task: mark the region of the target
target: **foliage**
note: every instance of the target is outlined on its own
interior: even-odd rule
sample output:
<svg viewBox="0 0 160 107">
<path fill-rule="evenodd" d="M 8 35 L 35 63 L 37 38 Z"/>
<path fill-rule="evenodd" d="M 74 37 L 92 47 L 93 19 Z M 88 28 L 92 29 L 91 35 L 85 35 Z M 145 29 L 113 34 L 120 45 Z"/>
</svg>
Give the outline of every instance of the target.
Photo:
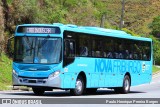
<svg viewBox="0 0 160 107">
<path fill-rule="evenodd" d="M 134 36 L 139 36 L 136 34 L 132 31 L 128 29 L 124 28 L 122 30 L 129 34 L 133 35 Z"/>
<path fill-rule="evenodd" d="M 158 16 L 154 18 L 152 23 L 151 23 L 150 27 L 152 30 L 152 34 L 155 36 L 160 37 L 160 16 Z"/>
<path fill-rule="evenodd" d="M 160 47 L 160 42 L 158 38 L 157 38 L 152 35 L 150 35 L 150 39 L 151 37 L 153 41 L 153 53 L 154 63 L 156 64 L 160 64 L 160 50 L 159 45 Z"/>
<path fill-rule="evenodd" d="M 119 27 L 119 22 L 121 14 L 121 0 L 22 0 L 11 0 L 7 0 L 8 8 L 5 8 L 8 16 L 8 19 L 5 21 L 8 28 L 7 29 L 11 34 L 14 32 L 15 28 L 16 25 L 26 23 L 51 23 L 58 22 L 66 24 L 66 23 L 70 23 L 80 25 L 95 26 L 99 26 L 102 15 L 105 15 L 106 18 L 104 26 L 108 28 L 115 28 L 115 29 Z M 157 13 L 160 3 L 155 0 L 125 0 L 125 8 L 124 23 L 125 21 L 124 27 L 138 34 L 149 34 L 150 30 L 146 25 L 151 22 L 153 17 L 160 13 Z"/>
<path fill-rule="evenodd" d="M 94 23 L 96 22 L 95 17 L 96 9 L 93 9 L 93 7 L 90 1 L 86 0 L 77 1 L 75 0 L 35 0 L 29 1 L 31 0 L 24 0 L 22 3 L 21 0 L 13 0 L 11 4 L 9 8 L 10 8 L 9 15 L 9 20 L 6 22 L 8 26 L 11 30 L 9 32 L 13 33 L 14 30 L 16 25 L 26 23 L 52 23 L 56 22 L 63 23 L 73 23 L 77 24 L 82 25 L 87 22 L 88 25 L 88 23 L 90 24 L 94 22 Z M 90 23 L 89 23 L 92 18 L 94 20 Z M 86 13 L 86 11 L 90 12 L 90 14 Z"/>
</svg>

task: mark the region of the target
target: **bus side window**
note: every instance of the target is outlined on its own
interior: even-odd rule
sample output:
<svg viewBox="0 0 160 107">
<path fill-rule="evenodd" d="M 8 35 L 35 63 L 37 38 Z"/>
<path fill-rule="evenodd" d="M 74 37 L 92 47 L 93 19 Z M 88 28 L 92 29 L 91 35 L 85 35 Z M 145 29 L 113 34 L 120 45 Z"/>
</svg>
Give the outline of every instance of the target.
<svg viewBox="0 0 160 107">
<path fill-rule="evenodd" d="M 75 55 L 75 42 L 71 40 L 66 40 L 65 43 L 65 50 L 64 55 L 67 57 L 74 57 Z"/>
<path fill-rule="evenodd" d="M 88 56 L 88 48 L 85 46 L 81 47 L 80 48 L 80 56 Z"/>
<path fill-rule="evenodd" d="M 67 57 L 69 56 L 69 43 L 70 42 L 66 41 L 64 43 L 64 56 Z"/>
<path fill-rule="evenodd" d="M 68 56 L 74 57 L 75 55 L 75 42 L 73 41 L 70 41 L 69 44 L 70 53 L 69 51 L 70 55 Z"/>
<path fill-rule="evenodd" d="M 64 56 L 63 67 L 64 67 L 74 62 L 75 58 L 75 41 L 73 40 L 65 40 L 64 43 Z"/>
</svg>

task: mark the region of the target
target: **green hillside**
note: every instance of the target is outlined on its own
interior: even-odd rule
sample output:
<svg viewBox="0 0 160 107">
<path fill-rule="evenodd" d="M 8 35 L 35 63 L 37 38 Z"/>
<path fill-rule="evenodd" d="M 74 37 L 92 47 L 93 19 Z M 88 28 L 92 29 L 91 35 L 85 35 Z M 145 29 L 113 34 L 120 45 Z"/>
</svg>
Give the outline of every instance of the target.
<svg viewBox="0 0 160 107">
<path fill-rule="evenodd" d="M 13 32 L 17 24 L 30 23 L 55 23 L 53 22 L 70 23 L 79 25 L 96 26 L 100 26 L 102 15 L 105 15 L 105 22 L 104 26 L 107 28 L 118 28 L 119 26 L 121 14 L 121 1 L 123 0 L 24 0 L 22 3 L 21 0 L 7 0 L 7 2 L 1 4 L 6 4 L 2 7 L 6 10 L 5 17 L 5 26 L 9 32 Z M 150 32 L 150 29 L 148 27 L 151 22 L 152 22 L 153 18 L 159 15 L 160 15 L 160 1 L 158 0 L 125 0 L 125 5 L 124 24 L 124 28 L 126 28 L 136 33 L 137 34 L 147 34 L 147 36 Z"/>
<path fill-rule="evenodd" d="M 125 0 L 125 8 L 124 23 L 125 23 L 124 27 L 128 29 L 137 33 L 138 34 L 143 34 L 148 35 L 150 33 L 150 29 L 148 27 L 151 22 L 152 22 L 153 18 L 159 15 L 160 15 L 160 1 L 158 0 Z M 109 18 L 107 19 L 115 21 L 118 25 L 120 16 L 121 12 L 119 11 L 121 7 L 121 3 L 117 2 L 122 0 L 103 0 L 106 1 L 111 1 L 109 2 L 105 2 L 108 4 L 107 9 L 108 10 L 109 10 L 113 13 L 107 17 Z"/>
</svg>

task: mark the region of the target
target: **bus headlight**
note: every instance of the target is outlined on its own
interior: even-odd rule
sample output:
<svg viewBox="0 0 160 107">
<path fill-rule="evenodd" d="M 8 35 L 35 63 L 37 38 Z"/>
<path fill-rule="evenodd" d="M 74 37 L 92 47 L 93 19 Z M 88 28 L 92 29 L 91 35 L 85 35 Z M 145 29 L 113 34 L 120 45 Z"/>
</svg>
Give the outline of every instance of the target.
<svg viewBox="0 0 160 107">
<path fill-rule="evenodd" d="M 17 76 L 18 76 L 18 74 L 13 68 L 12 73 Z"/>
<path fill-rule="evenodd" d="M 56 71 L 53 73 L 49 75 L 49 79 L 53 79 L 54 78 L 60 74 L 60 73 L 59 69 L 58 71 Z"/>
</svg>

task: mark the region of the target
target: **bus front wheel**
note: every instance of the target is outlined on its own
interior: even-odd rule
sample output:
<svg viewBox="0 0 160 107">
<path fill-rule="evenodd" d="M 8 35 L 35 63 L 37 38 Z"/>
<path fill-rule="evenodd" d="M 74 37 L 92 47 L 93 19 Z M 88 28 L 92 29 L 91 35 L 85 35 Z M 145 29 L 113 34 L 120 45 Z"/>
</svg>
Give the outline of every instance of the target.
<svg viewBox="0 0 160 107">
<path fill-rule="evenodd" d="M 73 95 L 78 96 L 83 94 L 85 86 L 84 88 L 84 81 L 82 76 L 78 76 L 77 80 L 76 81 L 75 88 L 70 90 L 70 93 Z"/>
<path fill-rule="evenodd" d="M 34 94 L 40 96 L 38 95 L 43 95 L 45 91 L 43 88 L 38 88 L 32 87 L 32 89 L 34 93 Z"/>
<path fill-rule="evenodd" d="M 130 84 L 131 86 L 130 81 L 130 77 L 127 75 L 125 75 L 123 82 L 123 86 L 122 87 L 118 87 L 114 89 L 116 93 L 120 93 L 125 94 L 129 93 L 130 89 Z"/>
</svg>

